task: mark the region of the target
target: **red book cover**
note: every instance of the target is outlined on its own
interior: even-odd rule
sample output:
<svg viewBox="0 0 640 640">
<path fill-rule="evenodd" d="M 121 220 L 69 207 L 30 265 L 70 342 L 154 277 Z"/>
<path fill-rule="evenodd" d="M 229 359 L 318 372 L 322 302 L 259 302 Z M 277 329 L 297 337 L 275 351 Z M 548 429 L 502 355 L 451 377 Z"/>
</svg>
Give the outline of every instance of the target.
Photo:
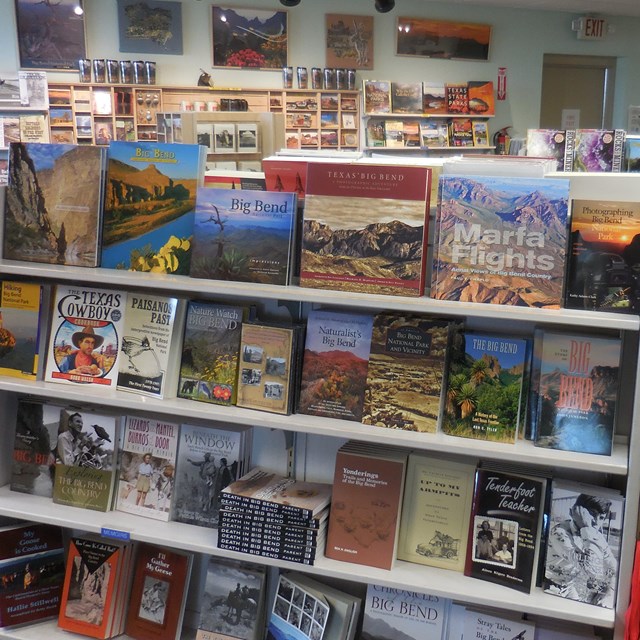
<svg viewBox="0 0 640 640">
<path fill-rule="evenodd" d="M 296 193 L 299 203 L 304 200 L 306 189 L 307 166 L 308 162 L 304 160 L 296 160 L 284 159 L 280 160 L 272 159 L 265 159 L 262 163 L 267 191 L 291 192 Z"/>
</svg>

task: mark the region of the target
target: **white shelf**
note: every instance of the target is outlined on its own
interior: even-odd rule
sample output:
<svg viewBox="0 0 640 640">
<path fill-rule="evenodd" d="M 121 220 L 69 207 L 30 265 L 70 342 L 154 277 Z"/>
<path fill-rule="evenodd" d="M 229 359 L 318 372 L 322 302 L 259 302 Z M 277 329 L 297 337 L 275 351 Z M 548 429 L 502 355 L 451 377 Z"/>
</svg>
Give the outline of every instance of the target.
<svg viewBox="0 0 640 640">
<path fill-rule="evenodd" d="M 383 118 L 417 119 L 415 118 L 434 119 L 465 118 L 470 119 L 486 119 L 495 117 L 494 115 L 478 114 L 473 114 L 469 113 L 465 114 L 457 114 L 451 113 L 447 114 L 403 113 L 372 113 L 368 112 L 363 114 L 363 117 L 370 118 L 374 118 L 378 117 Z"/>
</svg>

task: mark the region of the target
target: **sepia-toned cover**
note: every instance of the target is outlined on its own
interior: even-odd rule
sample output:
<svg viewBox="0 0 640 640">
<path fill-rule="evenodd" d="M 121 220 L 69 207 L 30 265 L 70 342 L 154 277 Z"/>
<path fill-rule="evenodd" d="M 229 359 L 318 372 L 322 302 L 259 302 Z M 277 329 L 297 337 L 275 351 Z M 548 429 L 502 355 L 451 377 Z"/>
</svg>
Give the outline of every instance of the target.
<svg viewBox="0 0 640 640">
<path fill-rule="evenodd" d="M 423 110 L 422 82 L 417 82 L 409 83 L 391 82 L 391 99 L 392 113 L 407 114 L 422 114 Z"/>
<path fill-rule="evenodd" d="M 363 88 L 364 114 L 384 114 L 391 113 L 391 83 L 388 81 L 383 81 L 363 80 Z"/>
</svg>

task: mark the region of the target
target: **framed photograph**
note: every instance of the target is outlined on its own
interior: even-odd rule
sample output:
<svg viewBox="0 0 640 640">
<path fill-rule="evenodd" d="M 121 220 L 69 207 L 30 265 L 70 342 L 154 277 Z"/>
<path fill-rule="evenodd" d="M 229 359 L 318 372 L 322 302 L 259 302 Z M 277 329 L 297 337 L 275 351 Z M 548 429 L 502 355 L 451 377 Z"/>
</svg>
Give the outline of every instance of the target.
<svg viewBox="0 0 640 640">
<path fill-rule="evenodd" d="M 74 136 L 73 129 L 53 129 L 51 132 L 51 142 L 58 144 L 74 144 Z"/>
<path fill-rule="evenodd" d="M 217 123 L 213 125 L 214 139 L 214 153 L 220 154 L 227 153 L 234 153 L 236 150 L 236 138 L 235 123 Z"/>
<path fill-rule="evenodd" d="M 326 14 L 326 66 L 330 68 L 373 69 L 373 29 L 374 21 L 373 16 L 367 16 L 336 14 Z"/>
<path fill-rule="evenodd" d="M 162 54 L 183 55 L 183 48 L 181 3 L 155 0 L 118 0 L 118 14 L 119 52 L 126 52 L 152 54 Z"/>
<path fill-rule="evenodd" d="M 257 123 L 240 123 L 236 125 L 237 141 L 237 149 L 239 153 L 258 153 L 258 127 Z"/>
<path fill-rule="evenodd" d="M 49 112 L 49 118 L 51 126 L 73 126 L 73 116 L 72 111 L 70 107 L 52 107 Z"/>
<path fill-rule="evenodd" d="M 86 57 L 86 48 L 84 15 L 77 15 L 74 10 L 77 6 L 77 0 L 57 0 L 53 2 L 38 0 L 15 0 L 17 35 L 20 69 L 66 70 L 76 71 L 78 67 L 78 60 Z"/>
<path fill-rule="evenodd" d="M 356 121 L 355 114 L 349 113 L 342 113 L 342 127 L 348 129 L 356 129 Z"/>
<path fill-rule="evenodd" d="M 212 47 L 214 67 L 224 67 L 279 70 L 288 65 L 288 16 L 287 11 L 273 10 L 243 9 L 232 7 L 212 6 Z"/>
<path fill-rule="evenodd" d="M 213 127 L 212 123 L 202 122 L 196 122 L 196 128 L 197 144 L 205 146 L 207 149 L 207 153 L 214 153 L 213 132 Z"/>
<path fill-rule="evenodd" d="M 415 18 L 399 17 L 397 21 L 396 40 L 396 55 L 449 59 L 488 60 L 491 31 L 491 25 L 433 20 L 422 18 Z"/>
</svg>

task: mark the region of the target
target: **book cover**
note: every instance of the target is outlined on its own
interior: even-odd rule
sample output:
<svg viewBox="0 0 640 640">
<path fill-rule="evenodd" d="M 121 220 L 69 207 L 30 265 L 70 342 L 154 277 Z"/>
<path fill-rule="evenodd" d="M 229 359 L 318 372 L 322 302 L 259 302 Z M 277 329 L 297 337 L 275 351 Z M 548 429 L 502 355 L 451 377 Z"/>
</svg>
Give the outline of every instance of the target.
<svg viewBox="0 0 640 640">
<path fill-rule="evenodd" d="M 624 156 L 624 163 L 625 171 L 633 173 L 640 172 L 640 137 L 636 135 L 631 136 L 627 135 L 625 139 Z"/>
<path fill-rule="evenodd" d="M 456 337 L 455 346 L 451 351 L 445 389 L 445 408 L 442 421 L 442 431 L 449 435 L 514 444 L 518 436 L 521 407 L 524 400 L 523 393 L 524 373 L 527 357 L 527 340 L 497 334 L 462 332 Z"/>
<path fill-rule="evenodd" d="M 546 483 L 544 479 L 509 473 L 497 470 L 480 468 L 476 474 L 467 548 L 467 558 L 464 574 L 469 576 L 508 587 L 528 594 L 534 582 L 536 552 L 540 544 L 539 537 L 543 514 Z"/>
<path fill-rule="evenodd" d="M 557 171 L 565 171 L 565 148 L 567 139 L 566 130 L 550 129 L 528 129 L 527 133 L 526 146 L 527 156 L 536 157 L 548 157 L 556 160 Z"/>
<path fill-rule="evenodd" d="M 455 460 L 413 452 L 409 455 L 399 535 L 398 559 L 456 571 L 463 573 L 466 556 L 467 540 L 476 465 L 470 462 Z"/>
<path fill-rule="evenodd" d="M 182 624 L 193 559 L 193 553 L 168 548 L 149 543 L 140 543 L 137 550 L 125 629 L 126 634 L 135 640 L 176 640 L 182 636 Z"/>
<path fill-rule="evenodd" d="M 72 285 L 57 284 L 55 293 L 44 377 L 46 381 L 70 384 L 85 384 L 112 388 L 116 387 L 126 302 L 126 296 L 123 292 Z"/>
<path fill-rule="evenodd" d="M 465 81 L 465 83 L 445 83 L 445 92 L 447 107 L 447 113 L 459 115 L 462 114 L 469 114 L 470 111 L 468 85 Z"/>
<path fill-rule="evenodd" d="M 262 165 L 265 174 L 266 188 L 267 191 L 286 192 L 296 193 L 298 204 L 299 206 L 304 200 L 306 191 L 307 161 L 294 159 L 282 159 L 273 158 L 263 160 Z"/>
<path fill-rule="evenodd" d="M 418 121 L 405 120 L 403 123 L 403 141 L 404 147 L 408 147 L 419 148 L 421 144 L 419 124 Z"/>
<path fill-rule="evenodd" d="M 516 614 L 508 615 L 501 611 L 481 610 L 471 607 L 467 607 L 464 613 L 463 630 L 463 638 L 475 638 L 479 640 L 512 640 L 516 638 L 520 640 L 534 640 L 536 636 L 536 622 L 524 619 Z"/>
<path fill-rule="evenodd" d="M 232 405 L 236 403 L 238 369 L 241 331 L 244 309 L 240 306 L 233 306 L 209 302 L 202 302 L 189 300 L 187 308 L 177 397 L 224 405 Z"/>
<path fill-rule="evenodd" d="M 420 126 L 421 146 L 428 147 L 445 147 L 449 146 L 449 134 L 446 122 L 434 120 L 427 120 L 425 121 L 420 121 L 419 128 Z"/>
<path fill-rule="evenodd" d="M 436 299 L 503 304 L 543 308 L 559 308 L 562 304 L 567 236 L 569 179 L 442 175 L 440 179 L 440 194 L 436 218 L 431 296 Z"/>
<path fill-rule="evenodd" d="M 487 122 L 474 120 L 472 123 L 473 145 L 477 147 L 483 147 L 489 145 L 489 137 L 488 126 Z"/>
<path fill-rule="evenodd" d="M 428 82 L 424 81 L 422 89 L 423 97 L 423 106 L 422 110 L 424 114 L 433 115 L 447 115 L 447 102 L 444 82 Z"/>
<path fill-rule="evenodd" d="M 385 124 L 384 120 L 369 118 L 366 123 L 365 136 L 366 134 L 366 145 L 369 147 L 385 147 Z"/>
<path fill-rule="evenodd" d="M 158 520 L 169 521 L 173 497 L 179 428 L 179 424 L 138 416 L 127 416 L 123 428 L 116 503 L 115 509 Z"/>
<path fill-rule="evenodd" d="M 451 146 L 462 147 L 466 147 L 474 145 L 472 120 L 465 118 L 452 119 L 450 126 L 450 142 Z"/>
<path fill-rule="evenodd" d="M 391 109 L 392 113 L 409 114 L 422 114 L 423 108 L 422 82 L 405 83 L 397 82 L 391 82 Z"/>
<path fill-rule="evenodd" d="M 34 143 L 50 143 L 49 128 L 44 114 L 24 114 L 19 117 L 20 137 L 20 141 L 27 144 Z"/>
<path fill-rule="evenodd" d="M 575 141 L 573 171 L 582 172 L 621 172 L 624 154 L 624 144 L 625 134 L 624 130 L 582 129 L 575 129 Z"/>
<path fill-rule="evenodd" d="M 401 120 L 389 120 L 384 121 L 384 131 L 385 147 L 392 148 L 404 148 L 404 122 Z"/>
<path fill-rule="evenodd" d="M 390 295 L 419 296 L 423 294 L 431 178 L 431 170 L 427 167 L 388 165 L 350 165 L 338 163 L 309 164 L 307 192 L 304 213 L 300 285 L 309 287 Z"/>
<path fill-rule="evenodd" d="M 145 142 L 113 142 L 109 145 L 105 195 L 101 267 L 188 275 L 189 269 L 193 223 L 197 187 L 201 184 L 204 172 L 202 147 L 198 145 Z"/>
<path fill-rule="evenodd" d="M 287 285 L 291 274 L 293 247 L 297 208 L 295 193 L 261 191 L 238 189 L 219 189 L 204 187 L 197 190 L 194 231 L 190 276 L 200 278 Z"/>
<path fill-rule="evenodd" d="M 0 531 L 0 573 L 2 577 L 2 589 L 0 593 L 0 628 L 34 622 L 58 616 L 65 573 L 65 557 L 62 528 L 50 525 L 31 523 L 5 526 Z"/>
<path fill-rule="evenodd" d="M 363 80 L 363 87 L 364 114 L 384 114 L 391 113 L 391 83 L 388 81 L 381 81 Z"/>
<path fill-rule="evenodd" d="M 257 640 L 261 638 L 266 576 L 266 566 L 229 558 L 210 556 L 207 564 L 199 618 L 196 634 L 196 640 Z"/>
<path fill-rule="evenodd" d="M 174 297 L 159 295 L 150 295 L 143 292 L 127 292 L 126 297 L 126 305 L 117 380 L 117 388 L 119 389 L 159 398 L 169 398 L 175 396 L 176 392 L 178 373 L 176 363 L 179 356 L 186 306 L 185 302 Z"/>
<path fill-rule="evenodd" d="M 77 410 L 74 406 L 60 410 L 59 425 L 55 451 L 55 468 L 53 490 L 53 503 L 101 511 L 107 511 L 111 509 L 116 473 L 118 449 L 118 432 L 119 418 L 112 415 Z"/>
<path fill-rule="evenodd" d="M 451 600 L 427 593 L 393 588 L 375 584 L 368 584 L 364 610 L 361 640 L 440 640 L 445 637 L 445 625 Z"/>
<path fill-rule="evenodd" d="M 468 81 L 468 92 L 469 110 L 470 114 L 481 116 L 490 116 L 495 115 L 495 99 L 493 81 Z"/>
<path fill-rule="evenodd" d="M 230 122 L 231 123 L 213 123 L 213 138 L 214 142 L 213 153 L 219 154 L 230 153 L 236 152 L 237 142 L 236 129 L 234 123 Z"/>
<path fill-rule="evenodd" d="M 445 362 L 449 345 L 450 323 L 446 320 L 396 312 L 381 312 L 374 317 L 370 353 L 368 361 L 362 418 L 363 423 L 387 428 L 428 433 L 433 433 L 437 430 L 442 402 L 442 389 L 444 382 Z"/>
<path fill-rule="evenodd" d="M 308 316 L 297 412 L 305 414 L 336 418 L 360 422 L 362 418 L 368 363 L 372 336 L 373 316 L 326 310 L 311 310 Z"/>
<path fill-rule="evenodd" d="M 237 479 L 244 472 L 246 453 L 245 448 L 246 440 L 241 429 L 219 425 L 215 427 L 209 425 L 181 424 L 177 457 L 174 508 L 172 520 L 206 527 L 217 528 L 220 505 L 219 497 L 222 490 Z"/>
<path fill-rule="evenodd" d="M 550 526 L 545 558 L 543 588 L 545 592 L 576 601 L 611 609 L 615 607 L 616 593 L 619 566 L 620 544 L 624 510 L 624 498 L 618 492 L 587 484 L 578 484 L 558 478 L 553 480 L 551 494 Z"/>
<path fill-rule="evenodd" d="M 563 450 L 606 455 L 611 455 L 620 379 L 621 338 L 617 336 L 612 337 L 543 331 L 539 379 L 537 393 L 537 414 L 535 445 L 544 447 Z"/>
<path fill-rule="evenodd" d="M 25 142 L 9 144 L 9 175 L 5 207 L 3 249 L 3 258 L 42 263 L 94 267 L 98 265 L 101 227 L 102 201 L 102 176 L 105 159 L 104 150 L 88 145 Z"/>
<path fill-rule="evenodd" d="M 571 308 L 624 313 L 637 313 L 640 306 L 640 289 L 638 285 L 636 269 L 640 262 L 640 202 L 572 199 L 571 210 L 565 306 Z"/>
</svg>

